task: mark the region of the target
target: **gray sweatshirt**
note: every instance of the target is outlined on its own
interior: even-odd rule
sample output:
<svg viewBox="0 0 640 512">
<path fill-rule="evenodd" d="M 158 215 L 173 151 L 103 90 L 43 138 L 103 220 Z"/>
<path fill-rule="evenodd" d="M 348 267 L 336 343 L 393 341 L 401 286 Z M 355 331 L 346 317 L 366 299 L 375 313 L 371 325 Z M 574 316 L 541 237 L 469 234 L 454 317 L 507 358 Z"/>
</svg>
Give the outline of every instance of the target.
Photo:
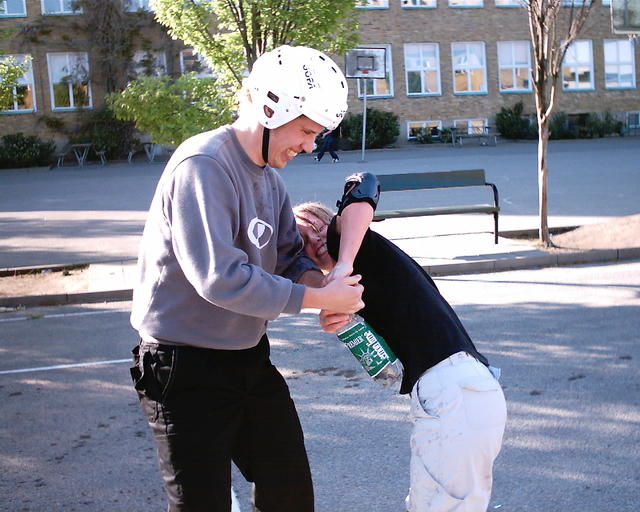
<svg viewBox="0 0 640 512">
<path fill-rule="evenodd" d="M 134 289 L 131 323 L 145 341 L 221 349 L 245 349 L 255 346 L 266 330 L 267 321 L 275 319 L 280 313 L 299 313 L 305 288 L 293 282 L 307 269 L 316 268 L 302 251 L 302 240 L 297 230 L 289 199 L 280 176 L 269 166 L 261 167 L 252 162 L 241 147 L 231 126 L 225 127 L 189 138 L 179 146 L 167 164 L 158 184 L 147 218 L 139 253 L 137 279 Z"/>
</svg>

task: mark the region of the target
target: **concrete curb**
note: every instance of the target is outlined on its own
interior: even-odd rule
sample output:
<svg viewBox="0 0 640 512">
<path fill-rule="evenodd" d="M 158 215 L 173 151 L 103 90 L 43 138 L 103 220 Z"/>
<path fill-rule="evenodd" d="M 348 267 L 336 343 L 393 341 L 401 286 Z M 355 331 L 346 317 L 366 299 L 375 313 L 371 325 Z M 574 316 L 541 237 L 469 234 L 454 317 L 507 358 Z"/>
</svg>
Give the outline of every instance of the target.
<svg viewBox="0 0 640 512">
<path fill-rule="evenodd" d="M 115 290 L 62 294 L 37 295 L 31 296 L 5 297 L 0 299 L 0 307 L 14 308 L 19 307 L 52 306 L 60 305 L 108 302 L 127 301 L 132 299 L 132 289 L 124 289 L 120 290 Z"/>
<path fill-rule="evenodd" d="M 640 247 L 619 249 L 600 249 L 581 252 L 561 253 L 554 253 L 518 258 L 498 259 L 478 261 L 463 263 L 422 266 L 430 275 L 435 276 L 458 275 L 463 274 L 496 272 L 544 267 L 550 267 L 594 263 L 614 262 L 627 260 L 640 259 Z"/>
<path fill-rule="evenodd" d="M 593 250 L 581 252 L 544 254 L 519 258 L 499 259 L 491 259 L 462 263 L 422 266 L 431 276 L 437 277 L 477 273 L 487 273 L 537 268 L 562 266 L 593 263 L 601 263 L 640 259 L 640 247 L 633 248 Z M 127 301 L 132 299 L 132 289 L 113 290 L 76 293 L 10 297 L 0 298 L 0 307 L 12 308 L 21 307 L 50 306 L 74 304 L 108 302 Z"/>
</svg>

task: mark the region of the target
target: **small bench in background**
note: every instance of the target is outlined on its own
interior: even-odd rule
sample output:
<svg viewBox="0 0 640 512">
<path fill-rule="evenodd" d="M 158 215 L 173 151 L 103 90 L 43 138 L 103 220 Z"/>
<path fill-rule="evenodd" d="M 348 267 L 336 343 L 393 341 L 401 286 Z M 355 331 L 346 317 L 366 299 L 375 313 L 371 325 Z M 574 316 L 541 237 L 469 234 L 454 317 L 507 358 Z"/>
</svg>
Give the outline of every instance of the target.
<svg viewBox="0 0 640 512">
<path fill-rule="evenodd" d="M 486 182 L 484 170 L 480 169 L 461 170 L 381 175 L 377 175 L 382 192 L 394 192 L 411 191 L 427 189 L 439 189 L 457 187 L 490 187 L 492 191 L 493 201 L 489 203 L 435 207 L 429 207 L 376 211 L 373 220 L 378 221 L 393 218 L 411 217 L 452 214 L 481 213 L 492 214 L 494 218 L 494 242 L 498 244 L 498 228 L 499 202 L 497 185 Z"/>
<path fill-rule="evenodd" d="M 488 145 L 497 146 L 497 134 L 490 130 L 489 126 L 483 127 L 473 127 L 470 132 L 458 132 L 456 129 L 452 130 L 452 144 L 455 148 L 456 145 L 462 147 L 465 140 L 473 140 L 477 141 L 482 145 Z"/>
</svg>

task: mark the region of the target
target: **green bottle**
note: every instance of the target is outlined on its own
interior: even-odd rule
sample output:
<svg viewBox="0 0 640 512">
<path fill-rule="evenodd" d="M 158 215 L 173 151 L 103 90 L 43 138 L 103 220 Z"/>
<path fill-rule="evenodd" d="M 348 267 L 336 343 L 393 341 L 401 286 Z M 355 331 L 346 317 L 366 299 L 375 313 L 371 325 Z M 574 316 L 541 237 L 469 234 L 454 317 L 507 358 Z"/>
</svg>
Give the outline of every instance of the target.
<svg viewBox="0 0 640 512">
<path fill-rule="evenodd" d="M 345 344 L 371 377 L 386 387 L 398 388 L 402 378 L 403 368 L 401 362 L 389 347 L 383 337 L 378 334 L 361 316 L 354 314 L 347 325 L 339 329 L 336 333 L 340 341 Z"/>
</svg>

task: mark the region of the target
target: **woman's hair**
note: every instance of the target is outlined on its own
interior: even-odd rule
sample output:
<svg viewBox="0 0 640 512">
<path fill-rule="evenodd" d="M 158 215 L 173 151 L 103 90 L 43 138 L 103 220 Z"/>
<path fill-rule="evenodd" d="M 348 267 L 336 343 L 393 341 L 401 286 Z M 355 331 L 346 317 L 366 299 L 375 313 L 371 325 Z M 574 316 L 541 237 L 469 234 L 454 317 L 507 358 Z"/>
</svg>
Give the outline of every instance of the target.
<svg viewBox="0 0 640 512">
<path fill-rule="evenodd" d="M 293 209 L 294 216 L 304 221 L 304 214 L 311 214 L 323 221 L 328 225 L 335 214 L 326 206 L 318 202 L 307 202 L 296 205 Z"/>
</svg>

